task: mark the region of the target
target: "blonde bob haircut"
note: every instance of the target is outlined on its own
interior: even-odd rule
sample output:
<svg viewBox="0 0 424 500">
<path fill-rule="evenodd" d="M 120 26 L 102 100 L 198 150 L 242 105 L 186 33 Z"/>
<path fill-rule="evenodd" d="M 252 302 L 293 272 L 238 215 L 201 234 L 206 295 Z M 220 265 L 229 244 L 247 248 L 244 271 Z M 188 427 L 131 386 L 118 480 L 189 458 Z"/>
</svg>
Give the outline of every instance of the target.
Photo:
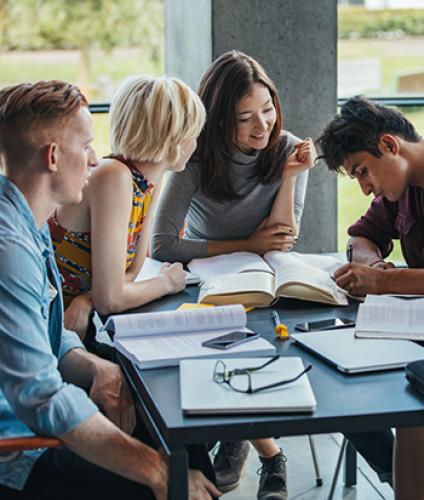
<svg viewBox="0 0 424 500">
<path fill-rule="evenodd" d="M 206 114 L 202 101 L 195 92 L 178 78 L 160 77 L 136 76 L 125 80 L 112 99 L 109 117 L 110 121 L 110 133 L 111 153 L 135 161 L 168 162 L 172 165 L 176 163 L 180 155 L 180 143 L 185 140 L 198 137 L 205 122 Z"/>
</svg>

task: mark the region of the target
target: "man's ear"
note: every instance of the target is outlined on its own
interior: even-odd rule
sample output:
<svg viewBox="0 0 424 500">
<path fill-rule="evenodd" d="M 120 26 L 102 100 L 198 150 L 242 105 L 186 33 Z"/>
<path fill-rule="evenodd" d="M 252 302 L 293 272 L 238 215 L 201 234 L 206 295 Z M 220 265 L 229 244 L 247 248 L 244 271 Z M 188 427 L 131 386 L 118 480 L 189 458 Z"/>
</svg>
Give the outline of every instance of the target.
<svg viewBox="0 0 424 500">
<path fill-rule="evenodd" d="M 380 138 L 380 151 L 384 153 L 390 153 L 395 155 L 398 154 L 400 145 L 398 140 L 394 135 L 390 134 L 383 134 Z"/>
<path fill-rule="evenodd" d="M 44 157 L 45 163 L 49 171 L 53 172 L 57 172 L 58 170 L 58 147 L 56 143 L 52 142 L 53 143 L 50 143 L 45 146 Z"/>
</svg>

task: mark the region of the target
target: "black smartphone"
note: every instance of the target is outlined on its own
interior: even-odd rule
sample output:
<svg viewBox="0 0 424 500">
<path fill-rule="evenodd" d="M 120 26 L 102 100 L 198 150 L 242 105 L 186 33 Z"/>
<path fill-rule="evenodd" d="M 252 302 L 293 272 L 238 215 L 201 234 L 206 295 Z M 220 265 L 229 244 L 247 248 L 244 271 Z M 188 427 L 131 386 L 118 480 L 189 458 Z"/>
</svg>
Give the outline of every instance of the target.
<svg viewBox="0 0 424 500">
<path fill-rule="evenodd" d="M 234 331 L 229 333 L 203 342 L 202 346 L 211 348 L 220 349 L 228 349 L 235 346 L 248 341 L 253 340 L 259 337 L 259 334 L 254 332 L 240 331 Z"/>
<path fill-rule="evenodd" d="M 355 321 L 351 319 L 342 317 L 333 318 L 322 320 L 297 324 L 295 326 L 295 330 L 306 332 L 324 330 L 337 329 L 355 326 Z"/>
</svg>

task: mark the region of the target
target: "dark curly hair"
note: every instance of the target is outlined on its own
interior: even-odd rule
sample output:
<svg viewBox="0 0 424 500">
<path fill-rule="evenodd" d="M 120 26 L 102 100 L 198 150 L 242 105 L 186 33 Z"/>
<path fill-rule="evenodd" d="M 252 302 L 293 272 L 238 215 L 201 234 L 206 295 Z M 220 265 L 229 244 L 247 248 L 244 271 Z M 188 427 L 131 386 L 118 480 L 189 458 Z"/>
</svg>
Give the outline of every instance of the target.
<svg viewBox="0 0 424 500">
<path fill-rule="evenodd" d="M 338 173 L 342 173 L 343 163 L 350 154 L 365 151 L 376 157 L 381 157 L 382 154 L 378 146 L 381 135 L 385 133 L 396 135 L 409 142 L 417 142 L 421 140 L 421 136 L 416 131 L 414 127 L 399 110 L 387 107 L 372 101 L 362 96 L 357 96 L 350 99 L 341 107 L 340 111 L 325 128 L 316 141 L 322 152 L 319 158 L 324 159 L 329 169 Z"/>
</svg>

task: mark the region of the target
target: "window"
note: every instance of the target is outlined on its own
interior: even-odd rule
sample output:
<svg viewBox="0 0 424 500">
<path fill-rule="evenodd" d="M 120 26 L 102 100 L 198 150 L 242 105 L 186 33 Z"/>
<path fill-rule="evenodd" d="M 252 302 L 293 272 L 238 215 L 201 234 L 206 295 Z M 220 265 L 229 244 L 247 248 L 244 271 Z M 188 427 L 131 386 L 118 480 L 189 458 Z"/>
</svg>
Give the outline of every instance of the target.
<svg viewBox="0 0 424 500">
<path fill-rule="evenodd" d="M 82 1 L 68 0 L 2 0 L 0 6 L 0 87 L 25 81 L 36 81 L 42 79 L 61 79 L 77 84 L 92 103 L 109 101 L 118 84 L 128 75 L 144 73 L 156 75 L 163 73 L 163 0 L 86 0 Z M 108 152 L 108 138 L 107 115 L 95 113 L 94 118 L 97 153 L 102 156 Z"/>
<path fill-rule="evenodd" d="M 338 97 L 344 98 L 359 94 L 374 98 L 388 98 L 388 103 L 398 104 L 403 102 L 405 106 L 399 106 L 415 126 L 418 132 L 424 136 L 424 0 L 339 0 L 338 77 Z M 338 242 L 339 250 L 344 251 L 348 237 L 346 231 L 347 227 L 363 214 L 371 202 L 371 198 L 363 195 L 357 183 L 339 175 L 338 188 L 339 203 L 338 218 Z M 393 260 L 402 260 L 400 249 L 396 244 Z"/>
</svg>

